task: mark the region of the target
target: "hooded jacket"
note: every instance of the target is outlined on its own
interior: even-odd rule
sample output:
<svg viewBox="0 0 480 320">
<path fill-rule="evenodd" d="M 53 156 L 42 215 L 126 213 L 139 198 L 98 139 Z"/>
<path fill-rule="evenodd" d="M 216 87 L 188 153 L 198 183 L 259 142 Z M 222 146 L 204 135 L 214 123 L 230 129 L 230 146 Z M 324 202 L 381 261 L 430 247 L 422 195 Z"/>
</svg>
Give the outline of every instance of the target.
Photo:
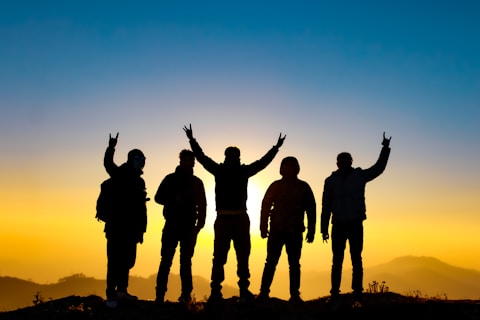
<svg viewBox="0 0 480 320">
<path fill-rule="evenodd" d="M 382 174 L 387 164 L 390 152 L 390 147 L 382 147 L 379 157 L 374 165 L 368 169 L 354 168 L 345 171 L 335 170 L 329 177 L 325 179 L 322 200 L 321 227 L 321 233 L 324 234 L 328 233 L 328 227 L 331 215 L 332 219 L 332 224 L 341 223 L 361 222 L 366 219 L 365 190 L 366 183 L 374 179 Z"/>
<path fill-rule="evenodd" d="M 275 181 L 270 185 L 266 192 L 262 202 L 261 219 L 260 226 L 261 230 L 268 230 L 268 221 L 270 217 L 270 228 L 271 232 L 278 231 L 297 232 L 301 232 L 305 231 L 304 221 L 305 213 L 307 214 L 308 230 L 309 233 L 314 233 L 316 220 L 316 204 L 313 192 L 307 182 L 296 178 L 291 180 L 283 179 Z"/>
</svg>

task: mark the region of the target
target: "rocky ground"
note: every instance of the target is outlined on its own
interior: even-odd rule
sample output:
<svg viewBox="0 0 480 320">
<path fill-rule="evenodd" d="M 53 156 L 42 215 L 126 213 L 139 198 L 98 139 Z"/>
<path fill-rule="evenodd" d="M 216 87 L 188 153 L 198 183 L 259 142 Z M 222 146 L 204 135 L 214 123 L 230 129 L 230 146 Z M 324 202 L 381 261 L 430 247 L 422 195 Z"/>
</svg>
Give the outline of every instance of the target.
<svg viewBox="0 0 480 320">
<path fill-rule="evenodd" d="M 245 319 L 249 320 L 292 319 L 386 319 L 419 319 L 426 320 L 431 319 L 480 320 L 480 301 L 466 300 L 454 300 L 426 299 L 404 296 L 394 293 L 388 292 L 383 293 L 365 294 L 364 304 L 360 307 L 353 307 L 353 302 L 351 296 L 347 294 L 341 296 L 341 303 L 336 310 L 332 310 L 328 302 L 328 297 L 308 301 L 300 305 L 293 305 L 286 301 L 272 298 L 269 302 L 261 303 L 240 304 L 235 297 L 224 300 L 221 304 L 212 306 L 203 301 L 193 301 L 191 305 L 184 306 L 174 302 L 167 302 L 162 306 L 158 306 L 152 301 L 137 301 L 119 305 L 117 309 L 107 309 L 103 298 L 96 296 L 71 296 L 60 299 L 39 303 L 33 306 L 12 311 L 0 313 L 0 319 L 30 320 L 91 319 L 109 319 L 113 320 L 132 319 L 141 320 L 154 319 L 158 320 L 165 319 L 225 319 L 230 320 Z"/>
</svg>

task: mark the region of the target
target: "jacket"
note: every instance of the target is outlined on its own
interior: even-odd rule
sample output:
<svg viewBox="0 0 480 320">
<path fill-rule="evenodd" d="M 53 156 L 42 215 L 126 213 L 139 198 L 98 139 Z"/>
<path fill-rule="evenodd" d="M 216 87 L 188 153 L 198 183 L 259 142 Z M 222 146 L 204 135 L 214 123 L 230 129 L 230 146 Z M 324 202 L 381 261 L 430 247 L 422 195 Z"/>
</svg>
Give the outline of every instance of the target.
<svg viewBox="0 0 480 320">
<path fill-rule="evenodd" d="M 199 163 L 209 172 L 215 177 L 215 190 L 216 210 L 219 215 L 223 212 L 246 212 L 248 179 L 269 165 L 278 152 L 278 148 L 274 146 L 260 159 L 248 165 L 243 164 L 235 165 L 231 165 L 223 163 L 217 163 L 203 153 L 201 148 L 195 139 L 190 139 L 190 145 L 192 150 Z"/>
<path fill-rule="evenodd" d="M 285 179 L 280 179 L 272 183 L 267 190 L 262 202 L 260 230 L 268 230 L 268 221 L 270 217 L 270 232 L 276 231 L 301 232 L 305 231 L 304 218 L 307 213 L 308 233 L 314 233 L 316 221 L 316 204 L 313 192 L 307 182 L 297 179 L 289 181 Z"/>
<path fill-rule="evenodd" d="M 206 213 L 206 200 L 203 182 L 193 174 L 193 170 L 189 170 L 178 166 L 174 172 L 166 176 L 160 184 L 155 195 L 155 201 L 164 206 L 163 211 L 164 217 L 169 225 L 174 225 L 183 226 L 181 225 L 193 226 L 197 225 L 202 227 L 205 223 Z"/>
<path fill-rule="evenodd" d="M 332 217 L 332 224 L 339 223 L 361 222 L 366 219 L 365 190 L 366 183 L 374 179 L 382 174 L 387 164 L 391 148 L 383 147 L 375 164 L 371 167 L 367 169 L 353 168 L 347 172 L 342 172 L 339 170 L 334 171 L 329 177 L 325 179 L 322 200 L 321 225 L 321 233 L 324 234 L 328 233 L 328 228 L 330 217 Z"/>
<path fill-rule="evenodd" d="M 134 170 L 129 164 L 125 163 L 120 166 L 116 165 L 113 160 L 115 149 L 108 147 L 105 153 L 104 160 L 104 167 L 111 178 L 115 181 L 117 194 L 115 204 L 115 213 L 114 217 L 105 223 L 105 232 L 107 238 L 116 237 L 124 237 L 139 242 L 143 242 L 143 235 L 146 231 L 147 222 L 146 195 L 147 196 L 145 182 L 141 176 L 143 172 L 139 170 Z"/>
</svg>

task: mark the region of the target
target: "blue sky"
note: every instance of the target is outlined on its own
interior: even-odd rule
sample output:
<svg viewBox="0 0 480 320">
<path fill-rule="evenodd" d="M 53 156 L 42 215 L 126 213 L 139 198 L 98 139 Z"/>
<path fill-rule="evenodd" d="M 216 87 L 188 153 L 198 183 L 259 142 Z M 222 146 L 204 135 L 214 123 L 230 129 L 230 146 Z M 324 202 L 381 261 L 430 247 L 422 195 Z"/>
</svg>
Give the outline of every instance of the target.
<svg viewBox="0 0 480 320">
<path fill-rule="evenodd" d="M 288 1 L 19 1 L 0 2 L 0 119 L 1 149 L 0 210 L 4 220 L 5 243 L 31 235 L 38 243 L 63 242 L 82 251 L 81 234 L 99 234 L 92 240 L 103 245 L 102 233 L 92 222 L 93 206 L 100 182 L 105 176 L 101 161 L 110 133 L 121 132 L 115 161 L 123 162 L 129 149 L 139 146 L 148 157 L 144 177 L 151 195 L 163 177 L 176 167 L 178 151 L 189 146 L 181 127 L 192 122 L 194 134 L 208 155 L 220 162 L 226 145 L 239 145 L 244 163 L 256 160 L 275 143 L 280 131 L 288 136 L 276 160 L 253 182 L 261 194 L 278 175 L 278 166 L 283 156 L 298 156 L 302 168 L 300 176 L 312 185 L 320 211 L 323 181 L 335 168 L 336 153 L 350 150 L 356 166 L 366 167 L 376 161 L 383 131 L 392 137 L 392 156 L 385 174 L 368 189 L 370 253 L 366 253 L 366 262 L 382 262 L 402 254 L 430 255 L 468 267 L 478 267 L 480 260 L 470 254 L 480 249 L 475 230 L 480 222 L 479 213 L 480 172 L 477 167 L 480 154 L 480 3 L 476 1 Z M 148 273 L 157 257 L 162 220 L 160 206 L 150 203 L 152 227 L 143 250 L 150 258 L 139 258 L 139 273 Z M 8 275 L 21 269 L 15 263 L 35 263 L 9 253 L 0 258 Z M 82 255 L 50 270 L 61 277 L 77 268 Z M 80 225 L 78 238 L 69 238 L 63 230 L 72 224 Z M 318 241 L 310 249 L 328 258 L 329 248 Z M 195 171 L 209 187 L 213 179 L 198 165 Z M 36 226 L 53 224 L 63 231 L 43 233 Z M 16 244 L 19 253 L 29 250 L 28 244 Z M 214 218 L 213 203 L 209 204 L 209 216 Z M 405 233 L 412 234 L 412 240 L 404 240 Z"/>
</svg>

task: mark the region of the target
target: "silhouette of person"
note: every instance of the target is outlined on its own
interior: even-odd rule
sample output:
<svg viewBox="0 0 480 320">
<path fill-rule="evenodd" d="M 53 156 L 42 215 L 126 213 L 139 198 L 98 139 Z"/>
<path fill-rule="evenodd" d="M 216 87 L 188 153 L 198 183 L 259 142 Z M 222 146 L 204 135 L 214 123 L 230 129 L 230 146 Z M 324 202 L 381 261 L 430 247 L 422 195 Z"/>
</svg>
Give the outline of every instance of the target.
<svg viewBox="0 0 480 320">
<path fill-rule="evenodd" d="M 325 179 L 322 199 L 321 230 L 324 242 L 329 240 L 328 226 L 332 217 L 332 250 L 333 254 L 331 274 L 331 302 L 336 301 L 339 296 L 343 261 L 346 242 L 349 242 L 351 260 L 352 264 L 352 287 L 355 303 L 362 304 L 363 282 L 363 268 L 362 261 L 363 239 L 363 222 L 366 218 L 365 191 L 366 183 L 382 174 L 387 164 L 390 152 L 390 138 L 386 138 L 383 133 L 382 148 L 378 159 L 374 165 L 367 169 L 353 168 L 351 155 L 345 151 L 337 155 L 337 165 L 338 169 Z"/>
<path fill-rule="evenodd" d="M 191 148 L 200 164 L 215 177 L 215 195 L 217 216 L 214 225 L 214 248 L 211 278 L 211 294 L 208 303 L 219 303 L 223 298 L 221 291 L 224 278 L 224 268 L 232 240 L 237 258 L 237 275 L 239 279 L 238 283 L 240 294 L 240 302 L 247 302 L 252 300 L 254 296 L 249 290 L 250 281 L 249 258 L 251 248 L 250 237 L 250 222 L 246 207 L 248 179 L 264 169 L 273 160 L 286 138 L 280 134 L 277 143 L 260 159 L 248 165 L 241 164 L 240 157 L 240 151 L 237 147 L 231 146 L 225 149 L 225 159 L 223 163 L 217 163 L 205 155 L 195 138 L 194 138 L 191 126 L 183 128 L 189 140 Z"/>
<path fill-rule="evenodd" d="M 193 152 L 189 150 L 182 150 L 179 155 L 180 161 L 174 173 L 169 174 L 163 179 L 158 188 L 155 197 L 155 201 L 163 206 L 163 213 L 165 220 L 162 236 L 161 260 L 157 276 L 156 287 L 156 302 L 160 304 L 164 303 L 164 296 L 167 290 L 168 277 L 178 242 L 180 245 L 180 261 L 181 295 L 178 300 L 183 304 L 188 304 L 191 300 L 191 293 L 193 289 L 192 278 L 191 260 L 193 256 L 198 232 L 204 227 L 206 215 L 206 200 L 203 182 L 193 174 L 195 159 Z"/>
<path fill-rule="evenodd" d="M 114 162 L 114 154 L 118 139 L 118 134 L 113 138 L 110 134 L 109 143 L 104 156 L 104 167 L 111 178 L 115 180 L 116 188 L 116 194 L 114 206 L 114 216 L 105 223 L 105 232 L 107 240 L 107 275 L 106 284 L 107 306 L 113 308 L 117 306 L 117 300 L 137 300 L 138 298 L 128 293 L 129 270 L 135 265 L 137 243 L 143 243 L 143 235 L 146 231 L 147 219 L 146 201 L 148 201 L 145 184 L 142 177 L 145 157 L 140 149 L 129 150 L 127 162 L 118 167 Z"/>
<path fill-rule="evenodd" d="M 259 296 L 257 297 L 257 301 L 265 301 L 269 299 L 270 288 L 281 253 L 284 245 L 288 256 L 290 288 L 290 302 L 297 303 L 303 302 L 300 296 L 300 262 L 303 239 L 303 234 L 305 230 L 304 219 L 306 212 L 307 218 L 307 230 L 306 241 L 311 244 L 314 240 L 316 219 L 316 204 L 313 192 L 308 183 L 297 178 L 300 168 L 297 158 L 289 156 L 283 159 L 280 166 L 281 179 L 273 182 L 268 188 L 264 196 L 261 208 L 260 229 L 262 238 L 267 238 L 267 257 L 263 272 Z"/>
</svg>

